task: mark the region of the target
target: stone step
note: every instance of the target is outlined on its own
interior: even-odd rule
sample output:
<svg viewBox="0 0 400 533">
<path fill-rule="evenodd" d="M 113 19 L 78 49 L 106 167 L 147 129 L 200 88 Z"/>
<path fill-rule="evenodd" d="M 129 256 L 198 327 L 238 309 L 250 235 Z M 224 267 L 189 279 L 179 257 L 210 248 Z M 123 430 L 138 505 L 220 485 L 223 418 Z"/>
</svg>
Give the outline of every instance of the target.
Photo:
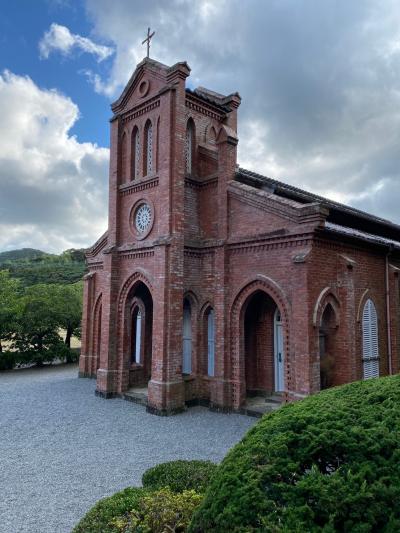
<svg viewBox="0 0 400 533">
<path fill-rule="evenodd" d="M 123 398 L 128 401 L 142 405 L 147 406 L 148 402 L 148 400 L 147 391 L 140 390 L 130 389 L 123 394 Z"/>
</svg>

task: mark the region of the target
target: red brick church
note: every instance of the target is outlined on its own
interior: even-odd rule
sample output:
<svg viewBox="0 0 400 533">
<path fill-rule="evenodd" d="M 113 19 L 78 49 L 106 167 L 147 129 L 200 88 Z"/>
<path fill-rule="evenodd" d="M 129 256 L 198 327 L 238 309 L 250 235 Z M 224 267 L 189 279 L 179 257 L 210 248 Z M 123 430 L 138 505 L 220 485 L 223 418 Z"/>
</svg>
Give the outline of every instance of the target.
<svg viewBox="0 0 400 533">
<path fill-rule="evenodd" d="M 119 396 L 136 387 L 147 388 L 147 410 L 160 414 L 172 413 L 197 402 L 226 410 L 240 410 L 252 394 L 294 400 L 338 384 L 399 372 L 400 309 L 399 304 L 400 226 L 244 169 L 237 165 L 237 112 L 242 98 L 236 93 L 225 96 L 203 88 L 192 90 L 185 86 L 191 68 L 184 62 L 169 67 L 147 57 L 139 64 L 119 99 L 112 106 L 108 230 L 87 253 L 89 273 L 85 278 L 82 346 L 79 375 L 98 379 L 96 393 L 107 398 Z"/>
</svg>

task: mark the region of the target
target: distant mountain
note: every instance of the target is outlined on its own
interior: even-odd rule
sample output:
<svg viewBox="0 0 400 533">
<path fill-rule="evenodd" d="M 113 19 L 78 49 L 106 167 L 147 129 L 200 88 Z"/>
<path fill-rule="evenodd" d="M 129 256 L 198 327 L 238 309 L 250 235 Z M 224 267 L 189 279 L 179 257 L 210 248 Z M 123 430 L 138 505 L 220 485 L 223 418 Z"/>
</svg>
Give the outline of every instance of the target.
<svg viewBox="0 0 400 533">
<path fill-rule="evenodd" d="M 87 271 L 85 260 L 85 249 L 70 249 L 63 252 L 59 255 L 46 253 L 40 250 L 27 248 L 0 253 L 0 270 L 8 270 L 12 277 L 20 279 L 23 286 L 28 286 L 40 283 L 50 284 L 53 283 L 64 284 L 73 283 L 80 280 Z"/>
<path fill-rule="evenodd" d="M 35 249 L 31 248 L 21 248 L 23 249 L 12 250 L 10 251 L 0 252 L 0 264 L 5 262 L 19 260 L 30 260 L 34 259 L 48 255 L 54 255 L 52 254 L 48 254 L 40 250 Z"/>
</svg>

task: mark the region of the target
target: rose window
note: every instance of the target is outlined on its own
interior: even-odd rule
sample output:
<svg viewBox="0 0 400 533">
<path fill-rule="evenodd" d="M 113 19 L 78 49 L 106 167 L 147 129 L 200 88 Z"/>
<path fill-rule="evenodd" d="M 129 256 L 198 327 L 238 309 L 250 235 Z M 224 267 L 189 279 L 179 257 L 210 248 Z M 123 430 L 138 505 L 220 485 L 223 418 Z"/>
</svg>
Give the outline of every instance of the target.
<svg viewBox="0 0 400 533">
<path fill-rule="evenodd" d="M 145 232 L 149 227 L 151 222 L 152 216 L 151 209 L 148 204 L 142 204 L 137 210 L 135 216 L 135 225 L 138 232 L 141 233 Z"/>
</svg>

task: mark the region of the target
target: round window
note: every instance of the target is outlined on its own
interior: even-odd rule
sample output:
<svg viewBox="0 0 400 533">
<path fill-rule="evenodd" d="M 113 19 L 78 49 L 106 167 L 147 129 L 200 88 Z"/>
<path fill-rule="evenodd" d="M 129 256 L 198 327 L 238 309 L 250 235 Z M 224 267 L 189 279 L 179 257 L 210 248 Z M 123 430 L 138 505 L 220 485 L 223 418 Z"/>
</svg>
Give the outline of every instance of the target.
<svg viewBox="0 0 400 533">
<path fill-rule="evenodd" d="M 137 208 L 134 219 L 136 230 L 140 233 L 144 233 L 149 227 L 152 221 L 152 212 L 150 206 L 147 204 L 142 204 Z"/>
</svg>

